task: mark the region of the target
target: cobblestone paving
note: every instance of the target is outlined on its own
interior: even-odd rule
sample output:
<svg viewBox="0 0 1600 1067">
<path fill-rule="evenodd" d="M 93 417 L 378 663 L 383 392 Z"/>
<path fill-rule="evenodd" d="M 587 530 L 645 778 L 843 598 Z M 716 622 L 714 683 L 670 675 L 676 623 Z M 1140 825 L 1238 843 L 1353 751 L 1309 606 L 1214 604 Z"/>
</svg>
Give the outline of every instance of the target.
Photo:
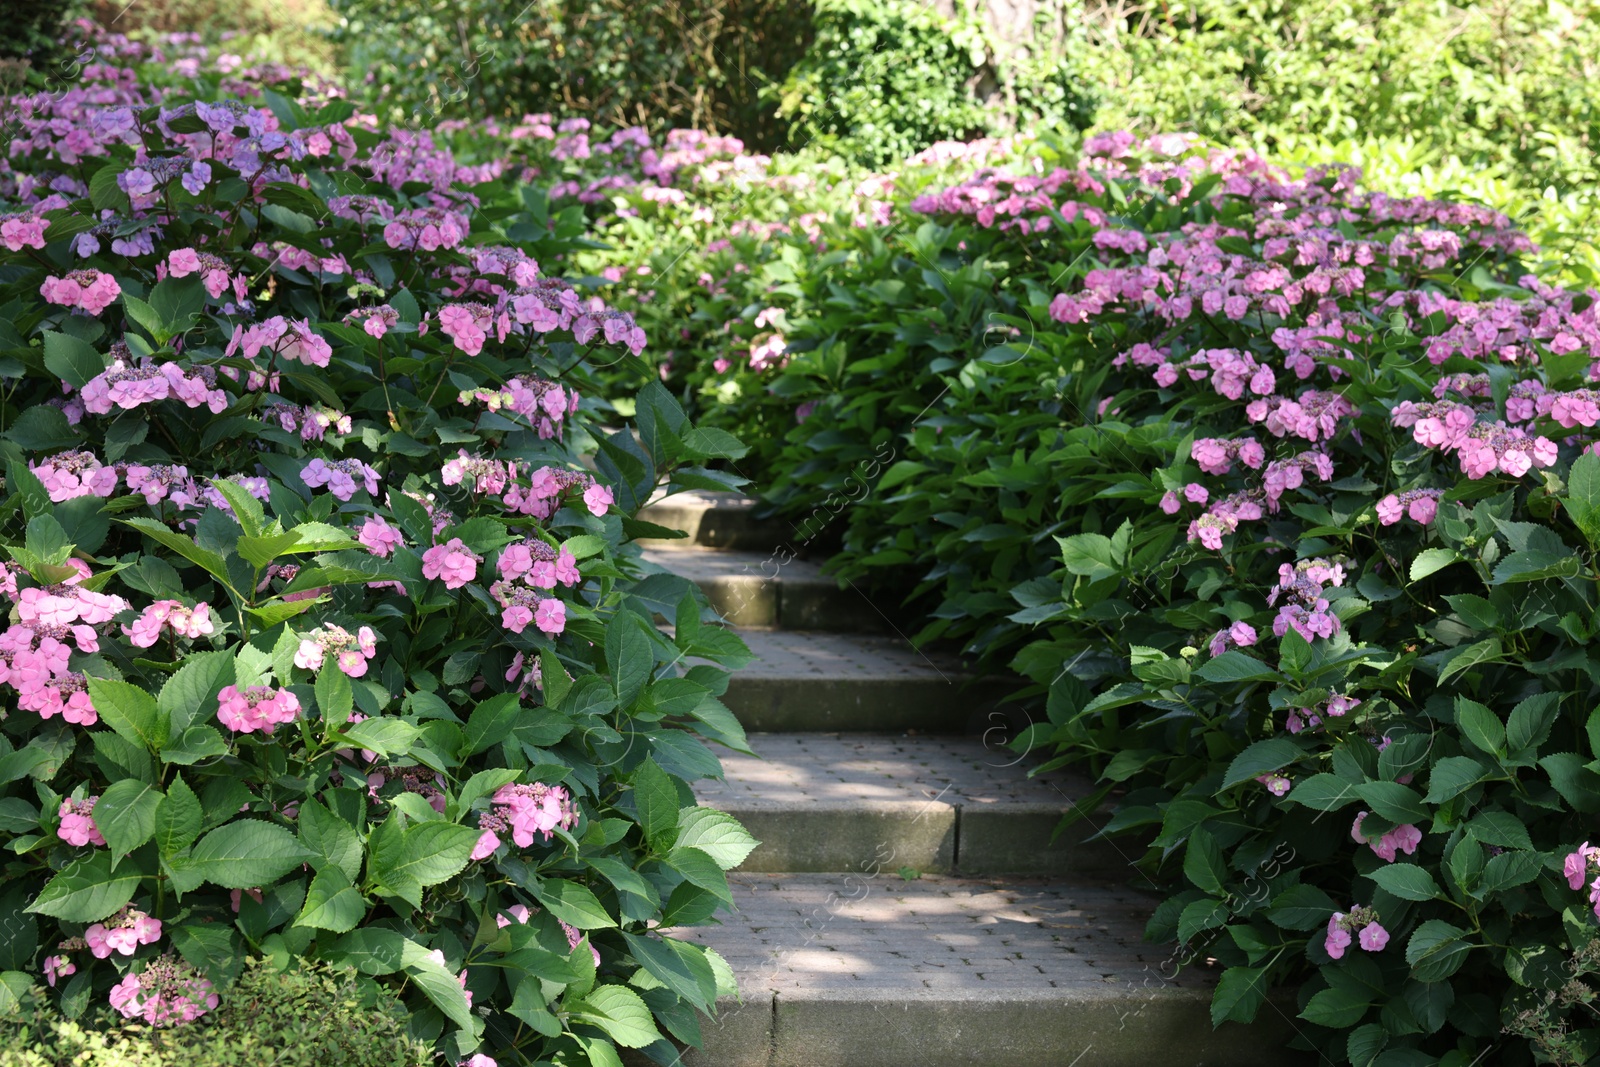
<svg viewBox="0 0 1600 1067">
<path fill-rule="evenodd" d="M 967 680 L 958 665 L 947 658 L 918 652 L 905 639 L 892 635 L 837 634 L 807 631 L 751 630 L 740 632 L 757 659 L 739 673 L 741 677 L 769 679 L 810 679 L 833 682 L 863 680 L 949 681 L 953 686 Z"/>
<path fill-rule="evenodd" d="M 1085 781 L 1059 773 L 1029 779 L 1027 762 L 1006 748 L 990 745 L 979 737 L 907 736 L 888 734 L 767 733 L 750 735 L 751 748 L 762 758 L 757 759 L 727 751 L 719 752 L 727 778 L 723 782 L 705 781 L 696 786 L 701 801 L 714 806 L 783 806 L 809 804 L 847 804 L 865 801 L 964 805 L 1051 804 L 1064 808 L 1090 791 Z"/>
<path fill-rule="evenodd" d="M 1092 988 L 1162 988 L 1204 984 L 1187 972 L 1180 981 L 1168 981 L 1167 949 L 1142 942 L 1143 922 L 1154 901 L 1113 886 L 1051 884 L 1036 880 L 980 880 L 927 876 L 908 883 L 897 876 L 761 875 L 731 875 L 738 911 L 718 927 L 697 928 L 676 934 L 718 950 L 739 975 L 742 995 L 857 990 L 908 995 Z"/>
</svg>

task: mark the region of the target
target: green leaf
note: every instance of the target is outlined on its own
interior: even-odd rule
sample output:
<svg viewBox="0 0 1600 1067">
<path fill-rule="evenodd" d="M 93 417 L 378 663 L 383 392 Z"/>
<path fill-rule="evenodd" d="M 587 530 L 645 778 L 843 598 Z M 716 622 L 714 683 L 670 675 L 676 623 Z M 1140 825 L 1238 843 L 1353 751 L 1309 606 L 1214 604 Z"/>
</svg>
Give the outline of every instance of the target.
<svg viewBox="0 0 1600 1067">
<path fill-rule="evenodd" d="M 1278 771 L 1296 761 L 1302 754 L 1301 748 L 1292 740 L 1282 737 L 1266 739 L 1255 742 L 1232 760 L 1220 788 L 1226 789 L 1272 771 Z"/>
<path fill-rule="evenodd" d="M 1360 799 L 1353 783 L 1330 773 L 1320 773 L 1304 779 L 1294 786 L 1287 799 L 1320 811 L 1331 811 L 1350 804 Z"/>
<path fill-rule="evenodd" d="M 167 716 L 160 708 L 156 699 L 139 687 L 125 682 L 91 677 L 87 680 L 89 694 L 100 719 L 125 739 L 152 751 L 158 751 L 168 739 L 170 724 Z"/>
<path fill-rule="evenodd" d="M 655 664 L 654 650 L 648 637 L 644 634 L 640 619 L 631 613 L 617 613 L 606 628 L 606 661 L 619 706 L 626 709 L 636 700 L 649 679 Z"/>
<path fill-rule="evenodd" d="M 624 932 L 623 936 L 631 953 L 645 968 L 648 973 L 660 981 L 676 994 L 702 1011 L 709 1011 L 717 991 L 717 978 L 701 947 L 673 940 Z"/>
<path fill-rule="evenodd" d="M 470 810 L 475 802 L 481 797 L 493 794 L 503 786 L 512 783 L 521 775 L 516 769 L 496 768 L 477 772 L 462 786 L 456 801 L 460 812 L 464 813 Z"/>
<path fill-rule="evenodd" d="M 237 596 L 237 591 L 233 589 L 224 558 L 216 552 L 201 548 L 191 539 L 168 528 L 155 520 L 137 517 L 119 520 L 122 524 L 138 531 L 189 560 L 199 565 Z"/>
<path fill-rule="evenodd" d="M 1380 817 L 1396 823 L 1425 823 L 1431 814 L 1416 791 L 1407 786 L 1394 782 L 1379 781 L 1362 783 L 1354 787 L 1356 793 Z"/>
<path fill-rule="evenodd" d="M 121 299 L 128 317 L 144 329 L 158 345 L 166 343 L 170 336 L 165 329 L 159 313 L 146 302 L 124 291 Z"/>
<path fill-rule="evenodd" d="M 1507 851 L 1489 858 L 1479 884 L 1472 895 L 1480 899 L 1486 899 L 1491 895 L 1535 880 L 1542 868 L 1542 858 L 1536 853 L 1524 851 Z"/>
<path fill-rule="evenodd" d="M 1574 460 L 1567 477 L 1567 493 L 1565 505 L 1574 522 L 1592 548 L 1600 547 L 1600 456 L 1586 452 Z"/>
<path fill-rule="evenodd" d="M 203 827 L 202 807 L 197 796 L 180 775 L 176 775 L 155 812 L 153 835 L 161 855 L 169 858 L 185 850 L 199 835 Z"/>
<path fill-rule="evenodd" d="M 617 1044 L 627 1048 L 643 1048 L 662 1039 L 650 1011 L 638 994 L 631 989 L 616 985 L 601 985 L 568 1006 L 575 1020 L 597 1026 Z"/>
<path fill-rule="evenodd" d="M 1394 863 L 1374 870 L 1370 876 L 1382 889 L 1402 899 L 1414 901 L 1425 901 L 1440 896 L 1442 892 L 1430 872 L 1412 863 Z"/>
<path fill-rule="evenodd" d="M 154 834 L 157 810 L 163 801 L 163 795 L 154 785 L 133 779 L 125 779 L 108 786 L 94 808 L 94 821 L 107 845 L 114 870 L 123 856 L 151 839 Z"/>
<path fill-rule="evenodd" d="M 642 828 L 652 848 L 662 852 L 670 850 L 677 837 L 680 803 L 678 791 L 671 778 L 651 759 L 647 758 L 634 772 L 633 782 L 634 798 Z"/>
<path fill-rule="evenodd" d="M 354 827 L 314 799 L 309 799 L 302 803 L 297 823 L 301 843 L 312 855 L 309 861 L 313 868 L 319 871 L 332 867 L 342 871 L 347 881 L 353 882 L 360 876 L 363 854 L 361 838 Z"/>
<path fill-rule="evenodd" d="M 1214 1027 L 1228 1021 L 1247 1023 L 1253 1021 L 1257 1012 L 1264 1002 L 1269 986 L 1266 967 L 1235 966 L 1224 971 L 1213 993 L 1211 1004 L 1211 1019 Z"/>
<path fill-rule="evenodd" d="M 1512 553 L 1498 562 L 1494 569 L 1491 585 L 1498 585 L 1533 582 L 1558 577 L 1566 578 L 1578 575 L 1582 569 L 1582 561 L 1572 552 L 1556 552 L 1539 549 L 1529 549 Z"/>
<path fill-rule="evenodd" d="M 337 933 L 349 931 L 359 924 L 366 914 L 366 902 L 339 867 L 330 865 L 319 871 L 312 881 L 303 906 L 293 925 L 327 930 Z"/>
<path fill-rule="evenodd" d="M 1535 749 L 1547 739 L 1558 712 L 1561 698 L 1559 694 L 1541 693 L 1529 697 L 1519 702 L 1513 710 L 1506 724 L 1505 743 L 1508 752 L 1515 754 L 1531 748 Z"/>
<path fill-rule="evenodd" d="M 1201 826 L 1192 831 L 1187 844 L 1183 865 L 1184 874 L 1193 885 L 1214 896 L 1224 896 L 1228 872 L 1220 847 L 1211 833 Z"/>
<path fill-rule="evenodd" d="M 325 662 L 315 681 L 314 690 L 317 706 L 323 721 L 335 728 L 343 727 L 348 721 L 354 708 L 353 690 L 348 676 L 333 663 L 330 656 Z M 398 720 L 374 719 L 367 720 L 381 724 L 392 723 L 405 727 L 411 734 L 403 742 L 408 747 L 416 735 L 409 725 Z M 364 744 L 359 747 L 388 754 L 388 750 L 378 744 Z M 374 727 L 374 733 L 382 733 L 381 727 Z"/>
<path fill-rule="evenodd" d="M 1413 934 L 1407 944 L 1405 958 L 1412 968 L 1412 976 L 1421 982 L 1441 981 L 1456 972 L 1465 962 L 1471 946 L 1465 939 L 1468 933 L 1443 920 L 1431 919 L 1421 924 Z"/>
<path fill-rule="evenodd" d="M 1496 714 L 1482 704 L 1463 697 L 1456 697 L 1455 708 L 1457 725 L 1466 740 L 1485 754 L 1493 756 L 1504 754 L 1506 745 L 1506 729 Z"/>
<path fill-rule="evenodd" d="M 1454 678 L 1475 667 L 1498 660 L 1501 656 L 1503 650 L 1499 636 L 1492 636 L 1474 644 L 1458 649 L 1439 673 L 1438 683 L 1441 687 Z"/>
<path fill-rule="evenodd" d="M 1371 995 L 1364 996 L 1354 987 L 1332 987 L 1324 989 L 1312 996 L 1300 1014 L 1301 1018 L 1318 1025 L 1336 1029 L 1346 1029 L 1358 1023 L 1372 1005 Z"/>
<path fill-rule="evenodd" d="M 188 726 L 176 739 L 169 741 L 160 753 L 163 763 L 190 766 L 205 760 L 213 759 L 227 754 L 228 746 L 217 729 L 209 725 Z"/>
<path fill-rule="evenodd" d="M 732 815 L 706 807 L 683 808 L 677 819 L 678 832 L 676 841 L 677 847 L 693 847 L 705 852 L 724 870 L 730 870 L 742 863 L 759 843 Z"/>
<path fill-rule="evenodd" d="M 339 732 L 341 737 L 352 743 L 353 747 L 370 750 L 386 756 L 403 755 L 408 752 L 418 736 L 417 728 L 404 720 L 391 717 L 373 717 Z"/>
<path fill-rule="evenodd" d="M 1475 758 L 1467 756 L 1452 756 L 1439 759 L 1433 766 L 1430 772 L 1428 792 L 1424 799 L 1425 803 L 1442 804 L 1461 794 L 1493 773 L 1492 769 Z"/>
<path fill-rule="evenodd" d="M 114 914 L 131 900 L 143 875 L 129 868 L 114 874 L 110 852 L 96 850 L 91 856 L 74 861 L 52 878 L 26 910 L 75 923 L 93 923 Z"/>
<path fill-rule="evenodd" d="M 749 450 L 732 434 L 716 428 L 692 428 L 681 437 L 691 459 L 701 460 L 713 458 L 724 459 L 737 459 L 743 457 Z"/>
<path fill-rule="evenodd" d="M 556 917 L 580 930 L 616 928 L 617 924 L 590 890 L 582 884 L 562 879 L 550 879 L 543 882 L 535 891 L 538 900 Z"/>
<path fill-rule="evenodd" d="M 1205 681 L 1217 683 L 1259 681 L 1279 681 L 1283 678 L 1280 673 L 1258 659 L 1236 650 L 1230 650 L 1209 660 L 1194 672 Z"/>
<path fill-rule="evenodd" d="M 233 981 L 242 969 L 245 961 L 244 954 L 235 929 L 220 923 L 188 923 L 172 928 L 172 943 L 184 959 L 207 976 L 216 986 L 225 987 Z"/>
<path fill-rule="evenodd" d="M 1588 768 L 1580 756 L 1570 753 L 1553 753 L 1539 760 L 1540 767 L 1546 771 L 1553 787 L 1574 810 L 1591 814 L 1600 811 L 1600 776 Z"/>
<path fill-rule="evenodd" d="M 1459 560 L 1459 556 L 1454 550 L 1445 548 L 1428 548 L 1419 553 L 1411 563 L 1409 575 L 1411 581 L 1418 581 Z"/>
<path fill-rule="evenodd" d="M 169 741 L 176 741 L 191 725 L 209 720 L 217 709 L 220 689 L 235 683 L 234 655 L 226 651 L 210 651 L 191 654 L 179 669 L 163 684 L 158 699 L 158 707 L 169 719 Z"/>
<path fill-rule="evenodd" d="M 82 445 L 82 439 L 68 422 L 65 415 L 58 407 L 40 404 L 26 408 L 8 427 L 4 436 L 27 452 L 52 452 L 63 449 L 70 449 Z"/>
<path fill-rule="evenodd" d="M 519 716 L 523 713 L 518 693 L 504 693 L 492 697 L 478 704 L 469 717 L 465 732 L 465 754 L 473 755 L 500 743 L 510 736 Z"/>
<path fill-rule="evenodd" d="M 207 833 L 195 846 L 191 862 L 195 871 L 207 881 L 224 888 L 239 889 L 270 886 L 291 870 L 313 857 L 288 830 L 260 819 L 244 818 L 223 825 Z"/>
<path fill-rule="evenodd" d="M 188 330 L 205 309 L 207 296 L 202 280 L 196 274 L 182 279 L 168 278 L 158 283 L 151 291 L 149 304 L 159 317 L 168 336 L 175 336 Z"/>
<path fill-rule="evenodd" d="M 426 887 L 446 881 L 464 870 L 481 833 L 478 829 L 441 821 L 410 825 L 396 838 L 386 835 L 374 837 L 368 863 L 370 878 L 398 892 L 413 884 Z"/>
<path fill-rule="evenodd" d="M 34 976 L 22 971 L 8 970 L 0 973 L 0 1016 L 10 1016 L 21 1011 L 24 1004 L 24 999 L 36 983 Z"/>
<path fill-rule="evenodd" d="M 1295 885 L 1275 897 L 1267 914 L 1268 919 L 1275 925 L 1289 930 L 1309 930 L 1326 923 L 1333 912 L 1337 910 L 1331 897 L 1321 889 L 1307 885 Z"/>
<path fill-rule="evenodd" d="M 103 357 L 87 342 L 69 334 L 46 332 L 43 336 L 45 366 L 52 374 L 79 389 L 106 370 L 106 364 Z"/>
<path fill-rule="evenodd" d="M 1065 567 L 1071 574 L 1088 577 L 1092 583 L 1121 574 L 1120 564 L 1110 539 L 1100 534 L 1078 534 L 1057 539 Z"/>
<path fill-rule="evenodd" d="M 226 478 L 213 478 L 210 483 L 227 501 L 235 519 L 246 535 L 259 537 L 265 526 L 265 516 L 261 503 L 251 493 L 238 483 Z"/>
</svg>

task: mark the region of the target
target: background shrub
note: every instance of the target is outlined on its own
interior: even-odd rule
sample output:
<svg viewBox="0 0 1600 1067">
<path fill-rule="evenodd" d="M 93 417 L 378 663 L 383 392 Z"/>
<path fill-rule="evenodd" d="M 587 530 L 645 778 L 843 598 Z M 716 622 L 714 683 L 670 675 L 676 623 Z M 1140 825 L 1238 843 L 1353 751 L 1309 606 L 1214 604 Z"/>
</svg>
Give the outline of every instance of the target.
<svg viewBox="0 0 1600 1067">
<path fill-rule="evenodd" d="M 514 118 L 540 112 L 581 117 L 610 126 L 646 125 L 658 132 L 677 125 L 736 134 L 767 148 L 781 140 L 772 109 L 758 98 L 759 87 L 800 56 L 811 36 L 809 7 L 760 0 L 701 0 L 680 4 L 664 0 L 539 0 L 531 5 L 510 0 L 436 0 L 399 6 L 379 0 L 332 0 L 340 21 L 333 38 L 344 49 L 354 89 L 365 94 L 387 117 L 416 124 L 439 118 Z"/>
<path fill-rule="evenodd" d="M 981 21 L 963 12 L 947 19 L 925 5 L 874 0 L 818 0 L 814 41 L 777 90 L 780 115 L 791 120 L 790 144 L 838 151 L 867 165 L 880 167 L 903 159 L 939 140 L 963 140 L 998 132 L 1061 125 L 1086 128 L 1094 111 L 1095 89 L 1080 76 L 1063 42 L 1049 42 L 1033 57 L 1015 57 L 996 43 Z"/>
<path fill-rule="evenodd" d="M 1600 72 L 1600 10 L 1592 0 L 1548 4 L 1545 0 L 1398 0 L 1376 4 L 1355 0 L 1194 0 L 1182 3 L 1091 3 L 1083 9 L 1090 46 L 1084 51 L 1086 76 L 1104 89 L 1101 124 L 1144 132 L 1187 130 L 1230 144 L 1254 143 L 1270 150 L 1282 138 L 1406 137 L 1478 166 L 1514 165 L 1527 185 L 1565 190 L 1596 183 L 1595 148 L 1600 138 L 1600 105 L 1587 87 Z"/>
<path fill-rule="evenodd" d="M 338 971 L 323 965 L 301 963 L 282 971 L 271 961 L 246 961 L 227 1001 L 201 1024 L 173 1029 L 156 1029 L 127 1023 L 113 1015 L 95 1012 L 92 1029 L 60 1015 L 40 987 L 34 990 L 11 1011 L 0 1016 L 0 1067 L 242 1067 L 249 1064 L 272 1064 L 276 1067 L 426 1067 L 434 1061 L 431 1048 L 407 1034 L 407 1012 L 393 992 L 351 971 Z"/>
</svg>

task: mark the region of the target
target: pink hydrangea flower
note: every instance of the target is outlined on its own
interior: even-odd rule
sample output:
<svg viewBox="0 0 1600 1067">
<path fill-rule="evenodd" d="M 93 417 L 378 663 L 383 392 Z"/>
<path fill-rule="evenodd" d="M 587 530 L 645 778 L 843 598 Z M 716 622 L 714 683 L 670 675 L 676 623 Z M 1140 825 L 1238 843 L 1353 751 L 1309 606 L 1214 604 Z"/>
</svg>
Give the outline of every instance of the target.
<svg viewBox="0 0 1600 1067">
<path fill-rule="evenodd" d="M 156 644 L 163 629 L 183 638 L 195 640 L 214 632 L 209 605 L 202 602 L 191 608 L 176 600 L 160 600 L 146 608 L 132 624 L 123 627 L 123 631 L 135 647 L 148 648 Z"/>
<path fill-rule="evenodd" d="M 534 616 L 535 621 L 539 629 L 544 633 L 554 635 L 563 632 L 566 619 L 566 610 L 564 602 L 557 599 L 552 598 L 540 601 Z"/>
<path fill-rule="evenodd" d="M 88 927 L 83 936 L 92 954 L 99 959 L 107 958 L 114 952 L 124 955 L 132 955 L 140 945 L 154 944 L 161 937 L 162 923 L 143 912 L 129 907 L 124 907 L 117 915 Z"/>
<path fill-rule="evenodd" d="M 610 488 L 595 483 L 584 490 L 583 497 L 586 505 L 592 514 L 596 516 L 604 516 L 614 503 L 614 495 Z"/>
<path fill-rule="evenodd" d="M 348 459 L 328 461 L 318 457 L 313 459 L 302 469 L 301 478 L 309 488 L 327 487 L 334 497 L 342 501 L 350 501 L 359 489 L 364 487 L 370 495 L 377 495 L 380 483 L 380 475 L 376 469 L 357 459 Z"/>
<path fill-rule="evenodd" d="M 457 536 L 445 544 L 435 546 L 423 552 L 423 576 L 429 579 L 442 579 L 447 589 L 456 589 L 466 585 L 476 577 L 477 565 L 483 558 L 471 552 Z"/>
<path fill-rule="evenodd" d="M 140 972 L 127 974 L 109 993 L 109 1004 L 125 1018 L 139 1018 L 151 1026 L 169 1026 L 192 1022 L 217 1006 L 219 999 L 211 983 L 180 959 L 167 955 L 154 960 Z"/>
<path fill-rule="evenodd" d="M 75 847 L 90 845 L 102 848 L 107 844 L 94 821 L 92 813 L 99 796 L 91 796 L 82 801 L 63 799 L 58 810 L 60 822 L 57 832 L 58 837 Z"/>
<path fill-rule="evenodd" d="M 166 261 L 166 267 L 170 276 L 174 278 L 182 278 L 201 269 L 201 262 L 198 254 L 194 248 L 186 247 L 170 251 Z"/>
<path fill-rule="evenodd" d="M 1600 866 L 1600 847 L 1594 847 L 1586 840 L 1576 850 L 1565 857 L 1563 871 L 1571 889 L 1575 891 L 1584 888 Z"/>
<path fill-rule="evenodd" d="M 252 686 L 242 690 L 232 684 L 219 691 L 218 722 L 238 733 L 250 733 L 258 730 L 265 734 L 271 735 L 277 726 L 294 721 L 302 711 L 301 705 L 293 693 L 286 689 L 275 689 L 269 686 Z"/>
<path fill-rule="evenodd" d="M 374 555 L 384 558 L 389 557 L 398 548 L 403 546 L 404 540 L 401 531 L 380 517 L 373 517 L 366 520 L 357 532 L 357 540 Z"/>
<path fill-rule="evenodd" d="M 27 248 L 41 249 L 45 247 L 45 235 L 47 224 L 43 218 L 27 215 L 15 215 L 0 221 L 0 241 L 9 250 L 14 252 Z"/>
<path fill-rule="evenodd" d="M 68 955 L 47 956 L 43 962 L 43 972 L 49 986 L 53 988 L 59 978 L 63 978 L 76 973 L 77 968 Z"/>
</svg>

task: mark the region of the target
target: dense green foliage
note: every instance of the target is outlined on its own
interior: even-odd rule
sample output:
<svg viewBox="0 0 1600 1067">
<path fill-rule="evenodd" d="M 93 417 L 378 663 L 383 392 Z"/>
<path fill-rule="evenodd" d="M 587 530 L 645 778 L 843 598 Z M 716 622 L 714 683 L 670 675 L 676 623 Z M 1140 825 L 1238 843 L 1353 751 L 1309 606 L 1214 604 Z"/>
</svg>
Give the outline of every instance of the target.
<svg viewBox="0 0 1600 1067">
<path fill-rule="evenodd" d="M 583 246 L 581 209 L 552 210 L 544 189 L 497 162 L 468 167 L 425 135 L 355 123 L 349 102 L 316 97 L 269 65 L 249 72 L 176 41 L 157 55 L 122 39 L 102 38 L 80 84 L 29 100 L 0 181 L 0 467 L 0 592 L 8 612 L 0 649 L 7 714 L 0 724 L 0 1001 L 22 995 L 42 972 L 67 1017 L 104 1003 L 153 1025 L 187 1024 L 230 1002 L 246 956 L 318 960 L 376 977 L 405 996 L 409 1031 L 454 1063 L 482 1052 L 505 1060 L 615 1064 L 619 1045 L 670 1063 L 733 977 L 716 955 L 660 931 L 703 922 L 732 901 L 725 874 L 756 844 L 730 816 L 697 806 L 689 782 L 721 773 L 709 739 L 745 749 L 742 729 L 717 698 L 748 653 L 733 633 L 702 623 L 705 599 L 687 579 L 644 573 L 633 537 L 664 532 L 633 518 L 658 487 L 736 487 L 703 463 L 741 454 L 729 435 L 695 428 L 657 382 L 633 391 L 628 427 L 595 378 L 596 367 L 637 360 L 648 340 L 631 319 L 544 268 Z"/>
<path fill-rule="evenodd" d="M 0 1017 L 0 1067 L 246 1067 L 266 1063 L 281 1067 L 426 1067 L 435 1061 L 430 1048 L 408 1035 L 407 1015 L 399 999 L 390 991 L 349 971 L 337 971 L 324 965 L 302 964 L 283 971 L 269 961 L 247 961 L 229 999 L 201 1025 L 163 1030 L 123 1022 L 110 1013 L 96 1013 L 94 1020 L 70 1020 L 61 1015 L 40 988 L 32 991 Z"/>
<path fill-rule="evenodd" d="M 809 8 L 770 0 L 705 0 L 641 3 L 618 0 L 433 0 L 398 5 L 383 0 L 331 0 L 340 22 L 333 39 L 346 50 L 354 89 L 385 117 L 411 125 L 431 125 L 441 118 L 517 118 L 528 112 L 580 116 L 611 126 L 646 125 L 656 131 L 676 126 L 737 132 L 754 143 L 769 147 L 782 138 L 770 106 L 759 100 L 759 90 L 800 55 L 810 37 Z"/>
<path fill-rule="evenodd" d="M 879 167 L 895 163 L 935 142 L 966 139 L 1002 131 L 1063 125 L 1086 129 L 1093 114 L 1093 90 L 1057 46 L 1030 60 L 1005 58 L 980 22 L 966 15 L 947 20 L 924 5 L 867 0 L 820 0 L 816 7 L 814 43 L 788 74 L 780 90 L 780 115 L 792 119 L 791 144 L 837 150 L 865 164 Z"/>
<path fill-rule="evenodd" d="M 922 224 L 839 238 L 773 389 L 815 405 L 775 457 L 771 498 L 802 533 L 813 523 L 843 527 L 831 568 L 859 583 L 915 574 L 932 621 L 922 636 L 952 636 L 1031 677 L 1045 713 L 1016 746 L 1087 766 L 1124 795 L 1109 832 L 1152 843 L 1142 872 L 1173 893 L 1150 925 L 1153 939 L 1180 943 L 1179 962 L 1211 957 L 1225 967 L 1213 1019 L 1250 1019 L 1276 983 L 1299 985 L 1300 1023 L 1320 1051 L 1355 1064 L 1466 1064 L 1490 1048 L 1498 1062 L 1588 1062 L 1600 1045 L 1585 1016 L 1600 929 L 1583 891 L 1598 873 L 1578 849 L 1600 804 L 1600 728 L 1590 722 L 1600 671 L 1589 650 L 1599 602 L 1591 553 L 1600 507 L 1600 457 L 1584 455 L 1588 370 L 1600 346 L 1594 297 L 1547 287 L 1524 271 L 1529 244 L 1492 212 L 1364 195 L 1338 170 L 1294 181 L 1244 154 L 1196 156 L 1167 140 L 1127 153 L 1108 137 L 1078 172 L 1035 166 L 987 172 L 913 202 Z M 1258 454 L 1218 466 L 1216 450 L 1250 439 Z M 1421 422 L 1453 412 L 1456 437 L 1435 439 Z"/>
<path fill-rule="evenodd" d="M 1104 88 L 1101 124 L 1147 132 L 1189 130 L 1225 143 L 1255 142 L 1270 147 L 1282 137 L 1311 135 L 1336 140 L 1352 137 L 1408 137 L 1434 144 L 1443 154 L 1508 171 L 1533 187 L 1594 185 L 1600 134 L 1600 102 L 1592 88 L 1600 72 L 1600 8 L 1591 0 L 1394 0 L 1376 4 L 1361 0 L 1194 0 L 1184 3 L 1093 4 L 1085 20 L 1093 42 L 1084 54 L 1084 77 Z"/>
</svg>

